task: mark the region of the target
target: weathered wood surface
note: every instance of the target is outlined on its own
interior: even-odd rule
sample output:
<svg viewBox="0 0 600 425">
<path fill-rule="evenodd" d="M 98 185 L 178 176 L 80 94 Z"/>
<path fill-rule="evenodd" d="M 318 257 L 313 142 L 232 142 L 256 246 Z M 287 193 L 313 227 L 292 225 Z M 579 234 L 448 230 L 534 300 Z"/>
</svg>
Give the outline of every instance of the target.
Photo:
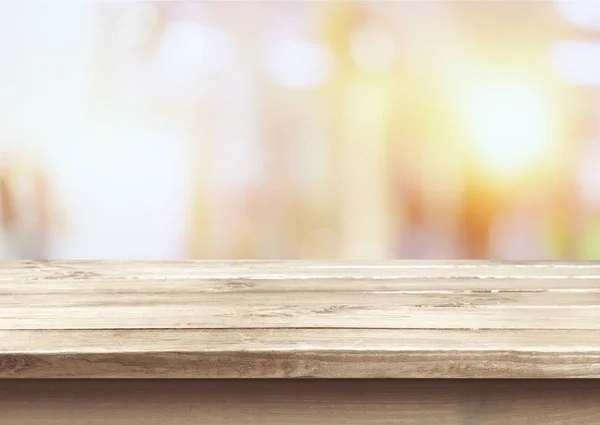
<svg viewBox="0 0 600 425">
<path fill-rule="evenodd" d="M 76 377 L 242 378 L 295 377 L 354 378 L 504 378 L 600 377 L 600 262 L 566 263 L 454 262 L 394 261 L 370 262 L 217 261 L 199 262 L 60 262 L 0 262 L 0 377 L 31 378 Z"/>
<path fill-rule="evenodd" d="M 184 425 L 199 424 L 222 425 L 304 425 L 308 424 L 331 425 L 440 425 L 597 425 L 600 417 L 600 380 L 553 380 L 549 381 L 481 380 L 275 380 L 159 380 L 93 380 L 13 381 L 0 381 L 0 424 L 5 425 Z"/>
</svg>

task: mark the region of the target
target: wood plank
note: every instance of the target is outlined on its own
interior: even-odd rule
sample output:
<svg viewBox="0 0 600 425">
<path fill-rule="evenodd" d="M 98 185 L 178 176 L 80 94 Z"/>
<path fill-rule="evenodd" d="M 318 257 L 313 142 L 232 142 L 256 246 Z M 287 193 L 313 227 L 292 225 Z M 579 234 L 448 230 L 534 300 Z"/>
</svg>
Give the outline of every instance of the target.
<svg viewBox="0 0 600 425">
<path fill-rule="evenodd" d="M 2 374 L 26 377 L 54 376 L 135 377 L 262 377 L 316 376 L 323 377 L 597 377 L 598 352 L 596 339 L 600 326 L 600 263 L 423 262 L 419 261 L 348 262 L 245 261 L 129 262 L 24 262 L 0 263 L 0 346 Z M 35 351 L 20 350 L 26 337 L 40 342 Z M 457 335 L 476 343 L 467 347 L 456 342 Z M 273 345 L 256 348 L 257 337 Z M 217 341 L 226 341 L 217 349 L 206 348 Z M 194 341 L 187 349 L 184 338 Z M 156 347 L 146 341 L 156 337 Z M 432 341 L 447 341 L 439 346 Z"/>
<path fill-rule="evenodd" d="M 518 262 L 490 261 L 432 261 L 398 260 L 366 261 L 291 261 L 287 260 L 273 261 L 204 261 L 151 262 L 137 261 L 55 261 L 47 262 L 25 261 L 0 261 L 0 281 L 13 281 L 17 279 L 33 280 L 78 279 L 152 279 L 156 280 L 169 279 L 281 279 L 289 280 L 329 278 L 382 280 L 405 278 L 415 279 L 432 278 L 458 279 L 471 277 L 481 279 L 509 278 L 526 279 L 600 279 L 600 262 Z"/>
<path fill-rule="evenodd" d="M 170 278 L 154 279 L 144 278 L 134 279 L 109 277 L 105 279 L 94 278 L 84 279 L 25 279 L 19 278 L 3 280 L 0 276 L 0 296 L 67 294 L 170 294 L 174 293 L 191 294 L 214 293 L 271 293 L 275 292 L 296 293 L 301 292 L 322 293 L 326 292 L 391 293 L 447 293 L 544 292 L 558 293 L 581 292 L 600 292 L 600 277 L 583 279 L 571 278 L 516 278 L 512 277 L 500 278 L 479 278 L 475 277 L 449 278 L 402 277 L 381 279 L 363 278 L 320 277 L 307 279 L 287 278 L 269 279 L 257 278 Z"/>
<path fill-rule="evenodd" d="M 484 331 L 329 329 L 299 329 L 292 332 L 286 329 L 231 329 L 217 330 L 21 331 L 0 331 L 0 377 L 5 378 L 249 378 L 432 378 L 600 378 L 600 331 Z"/>
<path fill-rule="evenodd" d="M 213 329 L 228 328 L 322 328 L 461 329 L 600 329 L 600 308 L 596 306 L 583 307 L 577 306 L 522 306 L 515 308 L 500 305 L 496 308 L 375 306 L 338 304 L 333 298 L 328 302 L 316 303 L 309 308 L 293 305 L 257 307 L 250 305 L 189 305 L 133 306 L 103 306 L 24 308 L 4 308 L 0 310 L 0 329 L 154 329 L 187 328 Z"/>
<path fill-rule="evenodd" d="M 445 380 L 336 380 L 218 381 L 192 380 L 155 381 L 143 380 L 119 381 L 98 380 L 12 381 L 0 381 L 0 405 L 3 425 L 106 425 L 182 425 L 199 424 L 222 425 L 254 424 L 273 425 L 304 425 L 309 424 L 332 425 L 401 425 L 406 424 L 439 425 L 596 425 L 600 416 L 600 380 L 577 381 Z"/>
<path fill-rule="evenodd" d="M 285 293 L 239 294 L 175 294 L 85 294 L 0 297 L 0 329 L 112 329 L 135 328 L 285 328 L 319 327 L 324 328 L 469 328 L 474 327 L 508 329 L 600 329 L 600 292 L 554 294 L 541 292 L 442 294 L 314 293 L 308 292 L 296 294 L 292 297 Z M 160 308 L 160 314 L 153 314 L 155 308 Z"/>
<path fill-rule="evenodd" d="M 589 308 L 600 307 L 600 291 L 577 291 L 558 294 L 546 291 L 513 291 L 484 293 L 478 292 L 457 293 L 452 291 L 445 292 L 417 293 L 413 292 L 399 293 L 329 291 L 325 293 L 315 293 L 311 291 L 299 292 L 292 295 L 284 291 L 257 293 L 189 293 L 173 290 L 166 295 L 161 293 L 133 292 L 96 293 L 73 291 L 69 293 L 23 294 L 16 296 L 0 296 L 0 310 L 25 307 L 38 309 L 49 308 L 88 307 L 141 307 L 174 306 L 181 307 L 203 305 L 221 309 L 225 309 L 237 306 L 244 306 L 258 311 L 270 309 L 320 309 L 329 310 L 334 305 L 351 310 L 370 309 L 374 308 L 391 309 L 401 307 L 428 308 L 485 308 L 574 307 Z"/>
</svg>

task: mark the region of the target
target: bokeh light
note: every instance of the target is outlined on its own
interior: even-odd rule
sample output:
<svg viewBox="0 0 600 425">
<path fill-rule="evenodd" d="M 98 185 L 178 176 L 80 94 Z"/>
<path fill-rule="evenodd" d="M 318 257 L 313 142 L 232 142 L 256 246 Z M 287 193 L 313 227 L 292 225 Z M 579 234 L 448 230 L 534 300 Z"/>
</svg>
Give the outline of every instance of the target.
<svg viewBox="0 0 600 425">
<path fill-rule="evenodd" d="M 552 112 L 552 103 L 535 81 L 522 80 L 505 80 L 485 82 L 474 88 L 472 92 L 465 94 L 467 124 L 470 128 L 476 150 L 488 169 L 507 173 L 518 172 L 545 157 L 556 135 L 555 125 L 556 120 Z"/>
<path fill-rule="evenodd" d="M 82 0 L 75 2 L 0 2 L 0 258 L 92 258 L 153 259 L 210 258 L 599 258 L 600 254 L 600 8 L 597 1 L 484 2 L 480 1 L 370 2 L 308 1 L 283 2 L 107 1 Z"/>
</svg>

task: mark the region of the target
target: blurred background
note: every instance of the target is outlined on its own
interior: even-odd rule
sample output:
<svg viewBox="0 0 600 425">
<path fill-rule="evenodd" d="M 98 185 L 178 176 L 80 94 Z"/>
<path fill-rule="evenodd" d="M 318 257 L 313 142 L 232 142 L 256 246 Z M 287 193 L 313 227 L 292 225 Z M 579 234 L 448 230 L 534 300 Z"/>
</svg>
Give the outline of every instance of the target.
<svg viewBox="0 0 600 425">
<path fill-rule="evenodd" d="M 232 258 L 411 258 L 600 259 L 600 1 L 344 1 L 68 1 L 2 0 L 0 6 L 0 258 L 141 259 Z"/>
</svg>

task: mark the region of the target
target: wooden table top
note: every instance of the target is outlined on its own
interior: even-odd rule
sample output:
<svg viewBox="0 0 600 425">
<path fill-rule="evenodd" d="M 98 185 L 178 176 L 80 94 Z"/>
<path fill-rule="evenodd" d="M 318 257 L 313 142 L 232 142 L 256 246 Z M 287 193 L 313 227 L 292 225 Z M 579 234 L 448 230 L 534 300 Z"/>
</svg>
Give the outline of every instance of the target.
<svg viewBox="0 0 600 425">
<path fill-rule="evenodd" d="M 600 378 L 600 262 L 534 263 L 443 261 L 320 262 L 290 261 L 78 262 L 23 262 L 0 262 L 0 377 L 7 378 L 366 378 Z"/>
</svg>

